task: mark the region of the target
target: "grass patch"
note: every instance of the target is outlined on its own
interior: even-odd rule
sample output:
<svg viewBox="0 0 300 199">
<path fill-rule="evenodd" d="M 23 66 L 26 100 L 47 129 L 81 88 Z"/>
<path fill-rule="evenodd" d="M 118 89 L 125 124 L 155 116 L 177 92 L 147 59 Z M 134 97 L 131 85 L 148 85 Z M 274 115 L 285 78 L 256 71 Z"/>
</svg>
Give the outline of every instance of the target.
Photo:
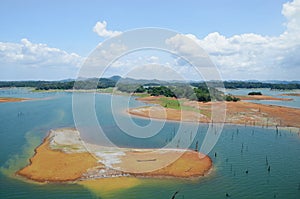
<svg viewBox="0 0 300 199">
<path fill-rule="evenodd" d="M 171 108 L 173 109 L 180 110 L 181 108 L 180 102 L 176 99 L 172 98 L 163 97 L 159 98 L 159 104 L 164 107 L 167 108 Z"/>
<path fill-rule="evenodd" d="M 134 93 L 133 96 L 142 97 L 148 97 L 151 95 L 147 93 Z"/>
<path fill-rule="evenodd" d="M 107 88 L 99 89 L 95 90 L 100 93 L 113 93 L 114 91 L 114 87 L 109 87 Z"/>
<path fill-rule="evenodd" d="M 179 110 L 192 111 L 196 112 L 200 112 L 200 110 L 196 108 L 189 106 L 187 106 L 183 105 L 184 100 L 180 100 L 172 98 L 165 97 L 161 97 L 159 100 L 159 104 L 164 107 L 167 108 L 169 108 Z"/>
</svg>

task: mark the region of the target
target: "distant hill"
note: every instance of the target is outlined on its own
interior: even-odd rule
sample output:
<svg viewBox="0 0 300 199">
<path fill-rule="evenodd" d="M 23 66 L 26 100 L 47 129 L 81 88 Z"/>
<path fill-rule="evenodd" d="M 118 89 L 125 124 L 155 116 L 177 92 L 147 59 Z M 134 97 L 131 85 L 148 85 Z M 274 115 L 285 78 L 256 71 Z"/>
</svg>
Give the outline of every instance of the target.
<svg viewBox="0 0 300 199">
<path fill-rule="evenodd" d="M 108 79 L 115 81 L 116 82 L 117 82 L 123 77 L 120 76 L 113 76 Z"/>
</svg>

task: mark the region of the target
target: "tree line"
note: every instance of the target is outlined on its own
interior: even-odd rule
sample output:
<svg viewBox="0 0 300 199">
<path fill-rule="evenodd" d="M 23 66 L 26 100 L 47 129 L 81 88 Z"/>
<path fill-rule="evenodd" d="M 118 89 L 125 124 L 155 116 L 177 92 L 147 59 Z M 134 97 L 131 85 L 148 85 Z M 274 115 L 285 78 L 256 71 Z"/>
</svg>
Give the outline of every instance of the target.
<svg viewBox="0 0 300 199">
<path fill-rule="evenodd" d="M 66 81 L 0 81 L 0 88 L 7 87 L 33 87 L 37 90 L 62 89 L 66 90 L 71 89 L 75 86 L 75 89 L 87 89 L 104 88 L 113 87 L 117 86 L 120 91 L 129 92 L 133 92 L 141 85 L 138 80 L 133 80 L 129 83 L 122 83 L 122 79 L 114 77 L 109 78 L 99 78 L 101 79 L 94 78 L 76 81 L 72 80 Z M 204 92 L 203 88 L 207 87 L 208 84 L 210 88 L 217 88 L 222 83 L 226 89 L 232 89 L 245 88 L 250 89 L 261 88 L 265 88 L 281 90 L 285 90 L 300 89 L 300 84 L 292 82 L 286 83 L 273 83 L 255 82 L 233 81 L 227 81 L 223 82 L 215 81 L 211 81 L 207 83 L 203 82 L 194 82 L 190 83 L 191 86 L 200 89 L 195 93 L 202 93 Z M 186 83 L 175 83 L 163 82 L 155 86 L 149 84 L 149 87 L 165 86 L 168 87 L 175 87 L 174 92 L 176 96 L 183 96 L 193 98 L 198 97 L 191 94 L 195 92 L 187 87 L 185 87 Z M 156 88 L 152 92 L 159 92 Z"/>
<path fill-rule="evenodd" d="M 191 100 L 195 100 L 203 102 L 216 101 L 239 101 L 240 99 L 235 97 L 231 95 L 226 95 L 222 92 L 215 88 L 210 87 L 210 89 L 206 86 L 193 87 L 189 85 L 165 86 L 158 86 L 146 87 L 139 85 L 134 92 L 135 93 L 146 93 L 152 96 L 161 96 L 179 98 L 185 98 Z M 120 88 L 124 89 L 123 84 Z M 129 92 L 132 92 L 131 88 Z"/>
<path fill-rule="evenodd" d="M 75 82 L 74 80 L 68 81 L 0 81 L 0 88 L 9 87 L 32 87 L 36 89 L 34 90 L 44 90 L 59 89 L 63 90 L 78 89 L 89 89 L 115 87 L 116 83 L 116 81 L 106 78 L 100 78 L 99 80 L 95 78 L 92 79 L 82 80 L 80 80 Z"/>
</svg>

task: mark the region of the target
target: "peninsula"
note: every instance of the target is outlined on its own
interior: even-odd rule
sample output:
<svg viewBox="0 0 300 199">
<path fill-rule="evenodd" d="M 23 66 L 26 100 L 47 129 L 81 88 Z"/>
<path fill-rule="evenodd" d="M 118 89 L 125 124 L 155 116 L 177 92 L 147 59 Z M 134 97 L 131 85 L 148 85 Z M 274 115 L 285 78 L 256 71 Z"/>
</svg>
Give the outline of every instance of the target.
<svg viewBox="0 0 300 199">
<path fill-rule="evenodd" d="M 221 106 L 221 102 L 208 102 L 204 103 L 185 99 L 179 99 L 161 96 L 149 96 L 136 99 L 151 104 L 155 104 L 155 106 L 147 106 L 128 109 L 129 114 L 141 117 L 160 119 L 164 119 L 176 121 L 184 121 L 195 122 L 196 118 L 198 122 L 205 123 L 211 122 L 211 108 L 213 104 L 216 107 Z M 243 125 L 283 127 L 293 127 L 300 128 L 299 120 L 300 116 L 300 109 L 280 106 L 260 104 L 245 101 L 232 102 L 223 102 L 226 106 L 226 114 L 225 123 L 238 124 Z M 224 122 L 222 121 L 212 121 L 215 122 Z M 281 98 L 277 98 L 278 101 Z"/>
</svg>

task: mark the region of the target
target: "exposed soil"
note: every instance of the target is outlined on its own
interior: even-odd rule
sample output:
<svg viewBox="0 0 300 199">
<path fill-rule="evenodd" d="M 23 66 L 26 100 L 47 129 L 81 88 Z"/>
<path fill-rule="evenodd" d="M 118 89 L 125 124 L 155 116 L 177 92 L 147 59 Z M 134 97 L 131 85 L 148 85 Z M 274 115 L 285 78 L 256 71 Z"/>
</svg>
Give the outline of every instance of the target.
<svg viewBox="0 0 300 199">
<path fill-rule="evenodd" d="M 157 108 L 149 107 L 141 107 L 130 109 L 129 108 L 128 112 L 133 115 L 150 118 L 163 119 L 178 121 L 188 121 L 211 122 L 211 108 L 213 104 L 216 107 L 221 106 L 222 103 L 226 103 L 226 116 L 225 123 L 240 124 L 260 126 L 270 126 L 291 127 L 295 127 L 300 128 L 300 109 L 272 105 L 268 105 L 252 103 L 243 101 L 234 102 L 211 102 L 205 103 L 185 100 L 181 103 L 185 106 L 188 106 L 192 108 L 196 109 L 196 111 L 184 111 L 162 107 Z M 144 102 L 149 103 L 160 104 L 159 97 L 151 97 L 141 98 L 137 99 Z M 216 120 L 212 122 L 224 122 Z M 200 118 L 198 114 L 202 114 Z"/>
</svg>

